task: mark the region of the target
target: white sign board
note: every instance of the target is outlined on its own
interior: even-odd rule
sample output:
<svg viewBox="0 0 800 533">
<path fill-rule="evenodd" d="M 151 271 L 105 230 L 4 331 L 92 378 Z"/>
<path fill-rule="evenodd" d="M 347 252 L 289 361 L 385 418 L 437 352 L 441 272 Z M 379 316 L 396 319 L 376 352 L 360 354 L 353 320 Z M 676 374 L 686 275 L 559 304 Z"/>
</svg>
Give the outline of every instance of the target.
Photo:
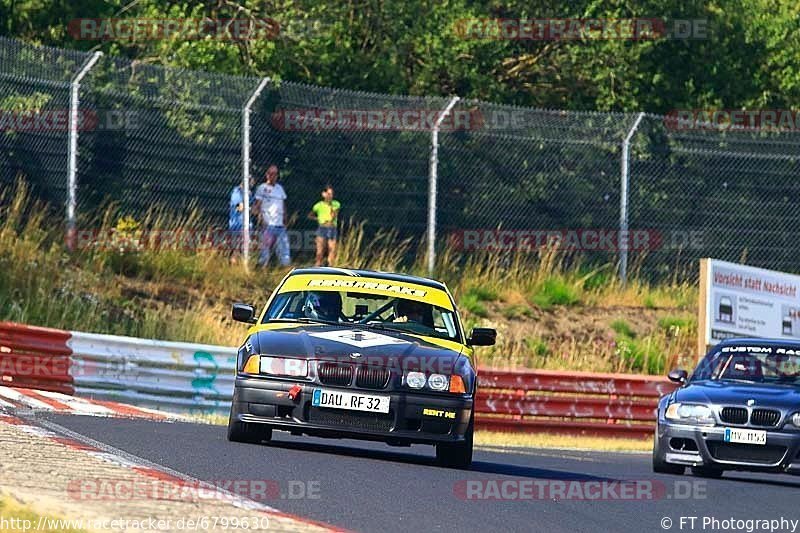
<svg viewBox="0 0 800 533">
<path fill-rule="evenodd" d="M 716 344 L 722 340 L 733 337 L 760 337 L 800 339 L 800 276 L 711 259 L 702 259 L 700 269 L 699 341 L 701 352 L 705 352 L 707 346 Z"/>
</svg>

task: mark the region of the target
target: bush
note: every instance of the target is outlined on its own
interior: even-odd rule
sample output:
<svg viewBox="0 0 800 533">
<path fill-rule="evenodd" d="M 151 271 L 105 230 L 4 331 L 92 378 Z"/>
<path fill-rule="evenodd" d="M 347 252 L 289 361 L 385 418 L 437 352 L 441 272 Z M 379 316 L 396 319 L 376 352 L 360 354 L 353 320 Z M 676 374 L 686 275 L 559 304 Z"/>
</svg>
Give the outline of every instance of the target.
<svg viewBox="0 0 800 533">
<path fill-rule="evenodd" d="M 488 316 L 488 311 L 476 294 L 472 292 L 467 292 L 461 299 L 459 302 L 460 307 L 477 316 L 484 318 Z"/>
<path fill-rule="evenodd" d="M 615 331 L 618 334 L 630 338 L 636 338 L 636 333 L 632 327 L 626 320 L 622 319 L 615 319 L 610 325 L 611 329 Z"/>
<path fill-rule="evenodd" d="M 556 305 L 567 306 L 577 305 L 580 301 L 580 294 L 578 289 L 572 284 L 561 278 L 554 277 L 550 277 L 543 282 L 533 293 L 530 298 L 533 303 L 543 309 L 548 309 Z"/>
<path fill-rule="evenodd" d="M 539 338 L 526 338 L 524 342 L 526 347 L 535 355 L 539 357 L 546 357 L 552 353 L 549 346 L 543 339 Z"/>
<path fill-rule="evenodd" d="M 530 308 L 524 305 L 517 304 L 503 307 L 501 312 L 505 319 L 518 319 L 524 317 L 530 317 L 532 313 Z"/>
<path fill-rule="evenodd" d="M 677 330 L 687 330 L 695 327 L 695 317 L 690 317 L 668 316 L 660 319 L 658 323 L 660 328 L 667 332 L 671 332 Z"/>
<path fill-rule="evenodd" d="M 664 374 L 667 364 L 667 355 L 660 349 L 655 340 L 649 337 L 639 340 L 632 339 L 624 337 L 617 338 L 617 354 L 626 368 L 631 372 L 658 375 Z"/>
</svg>

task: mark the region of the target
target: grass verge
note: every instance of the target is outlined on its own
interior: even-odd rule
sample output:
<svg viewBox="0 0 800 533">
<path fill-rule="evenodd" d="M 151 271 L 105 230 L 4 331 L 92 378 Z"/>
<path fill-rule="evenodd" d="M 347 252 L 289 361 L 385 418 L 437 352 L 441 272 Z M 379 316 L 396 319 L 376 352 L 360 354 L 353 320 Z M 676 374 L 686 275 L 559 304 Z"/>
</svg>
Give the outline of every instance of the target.
<svg viewBox="0 0 800 533">
<path fill-rule="evenodd" d="M 652 450 L 652 439 L 625 439 L 585 436 L 581 437 L 547 434 L 508 433 L 484 431 L 475 431 L 475 443 L 476 447 L 519 448 L 546 448 L 568 450 L 585 450 L 619 452 L 647 452 Z"/>
<path fill-rule="evenodd" d="M 33 200 L 22 180 L 14 189 L 0 193 L 0 319 L 67 329 L 234 346 L 240 342 L 245 328 L 229 319 L 229 305 L 237 300 L 262 305 L 287 269 L 277 267 L 246 272 L 241 265 L 232 265 L 227 251 L 197 237 L 205 231 L 202 214 L 195 210 L 177 218 L 156 207 L 138 221 L 112 204 L 98 221 L 84 221 L 84 227 L 96 228 L 103 241 L 78 242 L 77 251 L 68 252 L 60 225 L 53 223 L 49 207 Z M 580 258 L 549 247 L 530 253 L 465 253 L 448 246 L 437 258 L 434 277 L 447 283 L 460 307 L 467 328 L 483 325 L 499 329 L 498 345 L 479 351 L 481 365 L 617 372 L 660 373 L 694 351 L 697 325 L 693 318 L 698 290 L 693 285 L 678 283 L 652 285 L 633 275 L 626 286 L 620 285 L 613 265 L 584 265 Z M 422 246 L 415 255 L 412 241 L 387 230 L 368 237 L 361 224 L 347 224 L 342 230 L 339 249 L 339 264 L 344 266 L 427 275 L 426 260 Z M 171 247 L 153 241 L 165 232 L 193 235 L 197 246 L 186 246 L 181 241 Z M 661 316 L 661 322 L 645 329 L 639 322 L 645 311 Z M 626 309 L 636 310 L 624 321 L 613 322 L 614 314 Z"/>
</svg>

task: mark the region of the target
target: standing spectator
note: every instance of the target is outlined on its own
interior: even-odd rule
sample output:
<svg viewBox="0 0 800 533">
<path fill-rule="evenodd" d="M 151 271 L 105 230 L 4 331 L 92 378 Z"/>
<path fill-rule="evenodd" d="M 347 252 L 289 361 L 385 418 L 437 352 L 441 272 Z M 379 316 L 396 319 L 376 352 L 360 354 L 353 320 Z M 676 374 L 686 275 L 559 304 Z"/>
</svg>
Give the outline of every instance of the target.
<svg viewBox="0 0 800 533">
<path fill-rule="evenodd" d="M 322 266 L 327 246 L 327 256 L 328 266 L 333 266 L 335 261 L 337 238 L 337 229 L 338 215 L 341 205 L 339 201 L 334 199 L 334 191 L 332 185 L 327 185 L 321 190 L 322 200 L 316 203 L 309 214 L 309 218 L 318 222 L 318 227 L 316 235 L 316 266 Z"/>
<path fill-rule="evenodd" d="M 279 171 L 277 165 L 272 165 L 266 170 L 265 181 L 256 188 L 255 195 L 255 209 L 258 211 L 263 231 L 258 266 L 263 267 L 267 265 L 274 247 L 281 266 L 288 266 L 291 260 L 288 235 L 286 231 L 286 220 L 285 201 L 287 196 L 282 186 L 278 183 Z"/>
<path fill-rule="evenodd" d="M 243 190 L 241 182 L 232 188 L 229 204 L 229 238 L 231 254 L 230 258 L 232 263 L 236 262 L 238 256 L 242 249 L 243 241 L 244 219 L 244 203 Z M 249 182 L 251 192 L 256 181 L 251 176 Z M 252 205 L 252 192 L 250 204 Z"/>
</svg>

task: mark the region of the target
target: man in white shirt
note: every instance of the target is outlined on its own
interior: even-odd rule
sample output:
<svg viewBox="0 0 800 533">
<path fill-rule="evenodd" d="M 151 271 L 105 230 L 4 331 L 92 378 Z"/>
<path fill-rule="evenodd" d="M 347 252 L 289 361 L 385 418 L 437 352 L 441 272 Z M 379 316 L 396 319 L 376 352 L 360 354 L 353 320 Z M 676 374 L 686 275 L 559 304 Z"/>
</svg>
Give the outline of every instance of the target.
<svg viewBox="0 0 800 533">
<path fill-rule="evenodd" d="M 267 170 L 265 176 L 265 182 L 259 185 L 255 190 L 254 199 L 255 197 L 254 207 L 259 216 L 263 230 L 258 265 L 262 267 L 267 265 L 274 247 L 281 266 L 288 266 L 291 260 L 288 235 L 286 231 L 286 220 L 285 201 L 287 196 L 282 186 L 278 182 L 279 171 L 277 165 L 271 165 Z"/>
</svg>

